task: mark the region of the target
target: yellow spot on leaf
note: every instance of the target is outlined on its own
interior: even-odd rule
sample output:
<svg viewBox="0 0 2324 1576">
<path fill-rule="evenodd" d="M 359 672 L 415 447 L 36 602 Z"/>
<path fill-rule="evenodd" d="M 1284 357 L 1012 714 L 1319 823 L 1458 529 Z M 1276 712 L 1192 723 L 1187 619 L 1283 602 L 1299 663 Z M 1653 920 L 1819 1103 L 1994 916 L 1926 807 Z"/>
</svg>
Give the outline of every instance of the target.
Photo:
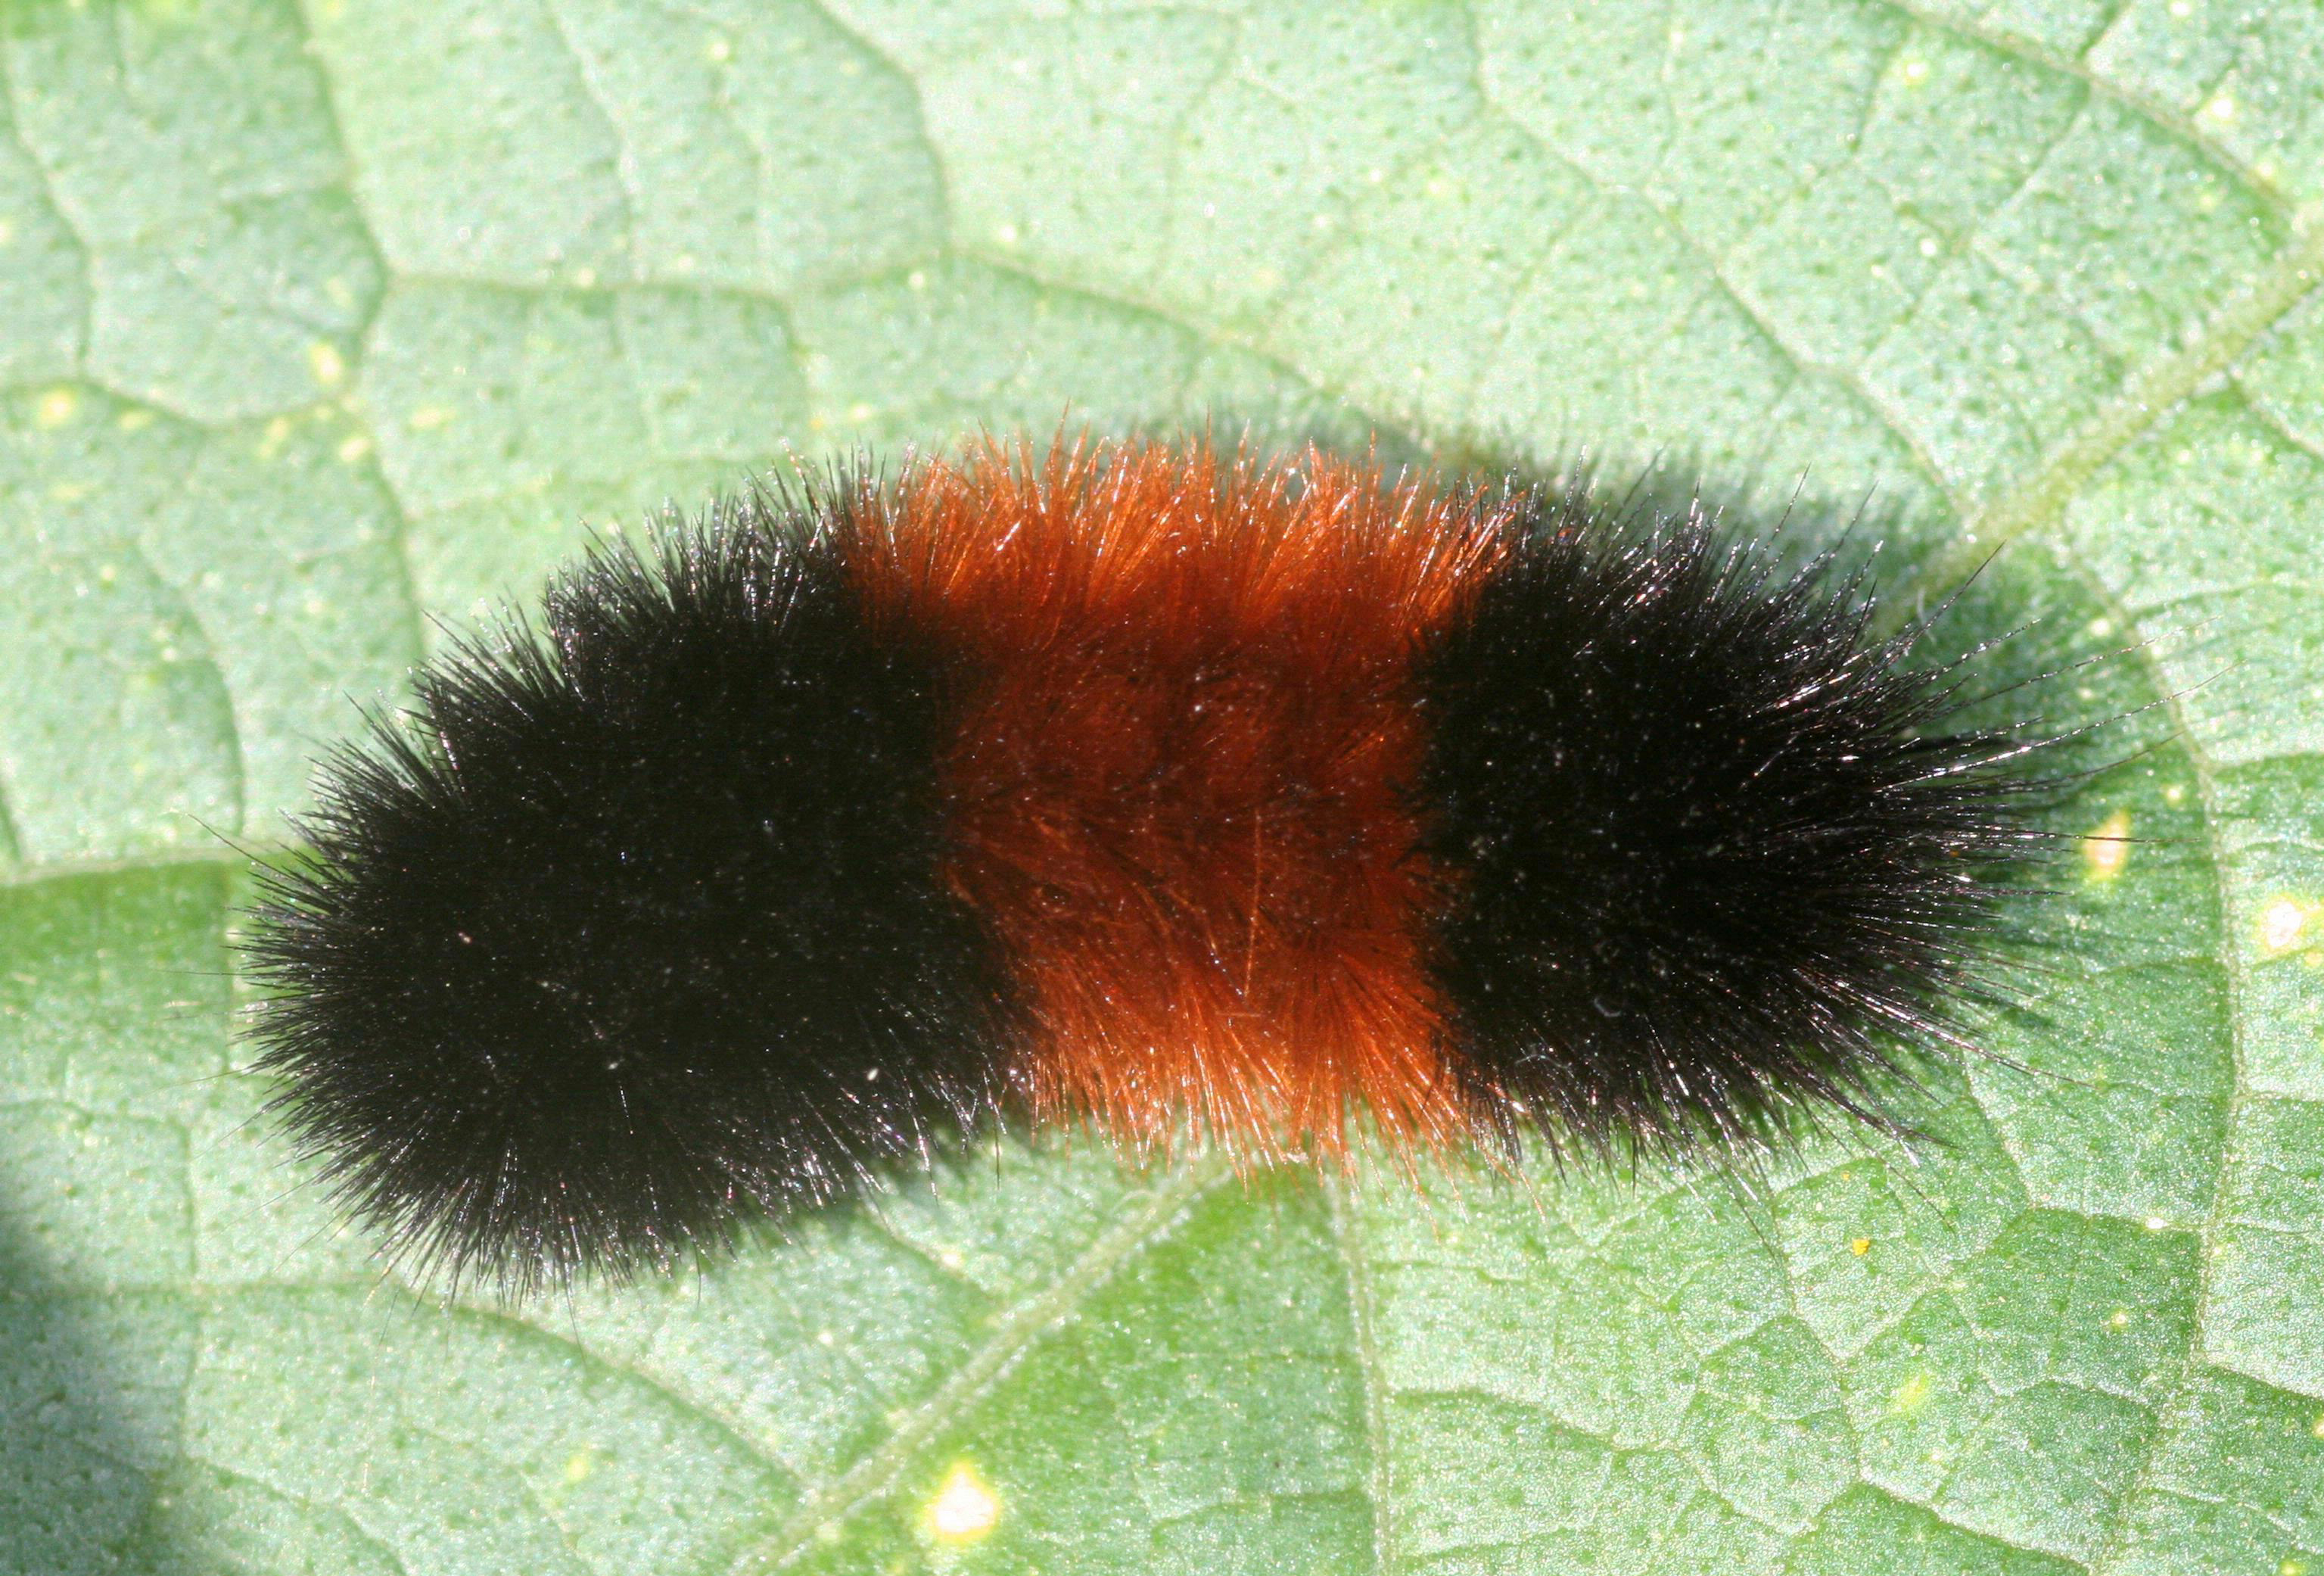
<svg viewBox="0 0 2324 1576">
<path fill-rule="evenodd" d="M 54 388 L 42 394 L 36 404 L 34 417 L 36 425 L 42 429 L 51 430 L 60 426 L 72 419 L 78 409 L 78 396 L 72 390 L 66 388 Z"/>
<path fill-rule="evenodd" d="M 408 427 L 415 431 L 429 431 L 445 426 L 452 421 L 455 413 L 449 407 L 435 404 L 417 406 L 407 419 Z"/>
<path fill-rule="evenodd" d="M 2259 937 L 2263 951 L 2272 955 L 2285 953 L 2308 943 L 2308 930 L 2318 906 L 2282 895 L 2272 901 L 2263 909 L 2258 922 Z"/>
<path fill-rule="evenodd" d="M 1872 1239 L 1867 1237 L 1860 1237 L 1851 1240 L 1849 1245 L 1850 1253 L 1860 1257 L 1868 1255 L 1873 1244 Z"/>
<path fill-rule="evenodd" d="M 2107 1323 L 2112 1329 L 2119 1330 L 2126 1328 L 2130 1321 L 2130 1314 L 2126 1309 L 2116 1309 L 2108 1317 Z"/>
<path fill-rule="evenodd" d="M 344 378 L 346 368 L 344 359 L 337 347 L 326 341 L 317 341 L 309 345 L 308 353 L 311 372 L 317 383 L 325 387 L 334 387 Z"/>
<path fill-rule="evenodd" d="M 928 1528 L 938 1539 L 958 1543 L 982 1539 L 997 1525 L 1001 1508 L 1000 1501 L 967 1462 L 955 1464 L 926 1509 Z"/>
<path fill-rule="evenodd" d="M 2128 835 L 2132 819 L 2127 810 L 2116 810 L 2084 838 L 2082 849 L 2087 878 L 2094 882 L 2108 882 L 2119 876 L 2129 857 Z"/>
<path fill-rule="evenodd" d="M 1897 1413 L 1910 1413 L 1917 1410 L 1925 1404 L 1932 1389 L 1931 1378 L 1925 1374 L 1914 1374 L 1893 1393 L 1891 1398 L 1891 1411 Z"/>
<path fill-rule="evenodd" d="M 590 1451 L 584 1449 L 575 1452 L 565 1464 L 563 1478 L 569 1484 L 579 1484 L 590 1476 L 594 1469 L 594 1460 Z"/>
<path fill-rule="evenodd" d="M 343 440 L 337 447 L 337 455 L 342 462 L 351 464 L 357 462 L 366 457 L 372 451 L 372 442 L 368 436 L 362 434 L 355 434 Z"/>
<path fill-rule="evenodd" d="M 153 412 L 143 409 L 129 409 L 122 412 L 116 419 L 116 424 L 123 431 L 136 431 L 151 425 L 154 419 Z"/>
</svg>

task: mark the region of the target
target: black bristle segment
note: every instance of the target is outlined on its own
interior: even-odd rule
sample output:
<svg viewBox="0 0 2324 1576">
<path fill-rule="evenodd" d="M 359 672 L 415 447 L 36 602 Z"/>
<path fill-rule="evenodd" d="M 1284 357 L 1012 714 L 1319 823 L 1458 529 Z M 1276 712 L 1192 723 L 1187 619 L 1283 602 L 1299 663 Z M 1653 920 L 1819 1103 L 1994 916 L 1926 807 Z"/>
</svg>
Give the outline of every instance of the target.
<svg viewBox="0 0 2324 1576">
<path fill-rule="evenodd" d="M 621 1277 L 730 1236 L 751 1209 L 781 1211 L 855 1190 L 869 1168 L 982 1119 L 1004 1076 L 1000 972 L 980 925 L 941 885 L 936 768 L 944 723 L 935 660 L 906 636 L 870 628 L 824 513 L 798 500 L 762 496 L 722 505 L 699 524 L 667 521 L 646 549 L 607 542 L 551 584 L 541 629 L 514 624 L 458 644 L 419 675 L 415 707 L 326 763 L 304 858 L 269 869 L 248 955 L 272 997 L 259 1016 L 260 1066 L 285 1080 L 277 1108 L 354 1210 L 422 1269 L 494 1280 L 515 1295 L 593 1270 Z"/>
<path fill-rule="evenodd" d="M 1749 1148 L 1778 1138 L 1791 1111 L 1833 1106 L 1881 1123 L 1880 1087 L 1896 1046 L 1961 1046 L 1957 1004 L 1981 993 L 2006 872 L 2038 838 L 2021 820 L 2028 783 L 1997 761 L 2014 748 L 2006 735 L 1950 728 L 1955 675 L 1912 661 L 1923 625 L 1876 639 L 1858 579 L 1822 560 L 1784 569 L 1772 544 L 1720 529 L 1702 511 L 1610 505 L 1581 488 L 1545 492 L 1501 567 L 1418 663 L 1419 695 L 1430 742 L 1420 786 L 1430 854 L 1453 874 L 1457 897 L 1438 929 L 1435 967 L 1472 1095 L 1490 1123 L 1593 1152 L 1683 1151 L 1703 1142 Z"/>
</svg>

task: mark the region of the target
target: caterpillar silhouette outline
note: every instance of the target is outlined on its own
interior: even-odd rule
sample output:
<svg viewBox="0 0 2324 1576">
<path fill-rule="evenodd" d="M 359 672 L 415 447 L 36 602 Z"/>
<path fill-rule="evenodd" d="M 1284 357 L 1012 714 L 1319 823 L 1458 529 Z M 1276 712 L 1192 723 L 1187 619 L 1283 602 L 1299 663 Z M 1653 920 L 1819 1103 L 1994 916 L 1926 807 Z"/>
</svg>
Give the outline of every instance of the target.
<svg viewBox="0 0 2324 1576">
<path fill-rule="evenodd" d="M 246 961 L 268 994 L 255 1023 L 278 1117 L 350 1211 L 420 1268 L 491 1278 L 515 1295 L 592 1273 L 622 1278 L 728 1242 L 744 1221 L 847 1196 L 884 1164 L 1017 1109 L 1037 1123 L 1085 1121 L 1137 1153 L 1204 1136 L 1256 1162 L 1343 1154 L 1355 1112 L 1404 1149 L 1507 1148 L 1527 1131 L 1566 1151 L 1667 1151 L 1764 1141 L 1802 1108 L 1886 1121 L 1877 1092 L 1900 1046 L 1961 1046 L 1956 1004 L 1991 961 L 1999 895 L 2032 846 L 2023 739 L 1958 722 L 1954 672 L 1912 660 L 1926 622 L 1877 636 L 1860 577 L 1819 557 L 1800 568 L 1701 505 L 1668 514 L 1567 486 L 1404 475 L 1312 451 L 1276 459 L 1181 443 L 1006 442 L 739 497 L 594 550 L 551 579 L 540 611 L 456 642 L 417 675 L 415 702 L 323 762 L 304 855 L 266 867 Z"/>
</svg>

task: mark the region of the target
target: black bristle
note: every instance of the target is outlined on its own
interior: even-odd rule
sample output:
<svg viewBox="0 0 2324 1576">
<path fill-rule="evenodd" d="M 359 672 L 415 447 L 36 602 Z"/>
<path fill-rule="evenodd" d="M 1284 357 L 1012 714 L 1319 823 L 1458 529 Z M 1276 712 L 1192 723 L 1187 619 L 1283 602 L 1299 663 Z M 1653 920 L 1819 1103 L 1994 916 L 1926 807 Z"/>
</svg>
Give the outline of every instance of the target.
<svg viewBox="0 0 2324 1576">
<path fill-rule="evenodd" d="M 936 662 L 904 632 L 872 630 L 844 574 L 834 531 L 807 503 L 762 495 L 721 506 L 697 526 L 667 522 L 650 550 L 604 543 L 550 586 L 542 629 L 515 623 L 456 645 L 419 676 L 415 707 L 327 762 L 306 835 L 312 856 L 270 868 L 249 958 L 272 997 L 259 1018 L 260 1066 L 285 1080 L 277 1108 L 352 1210 L 422 1268 L 495 1280 L 516 1294 L 594 1269 L 622 1276 L 730 1235 L 742 1208 L 792 1209 L 855 1189 L 868 1169 L 990 1111 L 1004 1072 L 1000 974 L 979 923 L 941 885 L 936 766 L 944 726 Z"/>
<path fill-rule="evenodd" d="M 1949 728 L 1953 677 L 1913 659 L 1925 626 L 1875 638 L 1858 577 L 1836 571 L 1830 558 L 1783 568 L 1775 543 L 1723 532 L 1706 510 L 1608 503 L 1584 488 L 1543 491 L 1509 561 L 1421 660 L 1416 676 L 1430 742 L 1421 788 L 1429 811 L 1428 852 L 1458 875 L 1458 898 L 1440 926 L 1435 966 L 1478 1104 L 1506 1133 L 1537 1127 L 1558 1148 L 1679 1153 L 1709 1140 L 1731 1154 L 1776 1139 L 1793 1110 L 1828 1104 L 1886 1125 L 1880 1086 L 1895 1048 L 1962 1046 L 1957 1005 L 1989 962 L 2006 873 L 2036 838 L 2019 815 L 2029 784 L 2003 763 L 2018 750 L 2005 735 Z"/>
</svg>

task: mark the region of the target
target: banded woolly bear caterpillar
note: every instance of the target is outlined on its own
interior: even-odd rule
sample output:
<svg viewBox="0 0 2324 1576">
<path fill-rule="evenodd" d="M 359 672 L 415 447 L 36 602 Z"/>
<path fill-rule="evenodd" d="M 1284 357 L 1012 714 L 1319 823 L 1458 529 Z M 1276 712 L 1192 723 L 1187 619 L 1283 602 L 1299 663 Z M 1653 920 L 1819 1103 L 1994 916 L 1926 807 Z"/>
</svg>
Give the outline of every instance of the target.
<svg viewBox="0 0 2324 1576">
<path fill-rule="evenodd" d="M 1508 1145 L 1532 1129 L 1563 1149 L 1669 1151 L 1766 1140 L 1803 1107 L 1883 1120 L 1875 1087 L 1896 1044 L 1962 1045 L 1955 1003 L 1978 987 L 2006 870 L 2032 844 L 2023 741 L 1951 724 L 1959 674 L 1907 661 L 1926 623 L 1876 637 L 1858 580 L 1821 557 L 1797 570 L 1701 510 L 1646 520 L 1580 485 L 1536 489 L 1405 475 L 1321 456 L 1223 459 L 1204 445 L 1083 443 L 1005 446 L 724 502 L 636 545 L 605 542 L 550 582 L 542 617 L 459 641 L 418 675 L 416 707 L 325 762 L 307 857 L 269 868 L 247 962 L 270 994 L 256 1026 L 281 1119 L 349 1210 L 422 1268 L 487 1275 L 518 1294 L 593 1270 L 621 1277 L 729 1240 L 750 1212 L 812 1206 L 858 1189 L 876 1166 L 1017 1107 L 1039 1123 L 1084 1118 L 1141 1153 L 1192 1128 L 1259 1163 L 1343 1147 L 1355 1109 L 1405 1152 Z"/>
</svg>

